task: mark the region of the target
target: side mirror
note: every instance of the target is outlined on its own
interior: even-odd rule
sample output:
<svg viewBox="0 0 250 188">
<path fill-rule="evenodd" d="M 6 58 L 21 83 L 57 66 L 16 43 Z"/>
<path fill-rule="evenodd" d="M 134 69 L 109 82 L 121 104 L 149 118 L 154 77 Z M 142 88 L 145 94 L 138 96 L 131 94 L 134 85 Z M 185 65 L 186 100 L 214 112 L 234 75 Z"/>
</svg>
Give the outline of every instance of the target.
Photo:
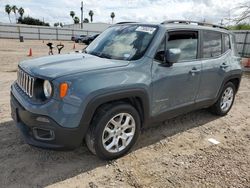
<svg viewBox="0 0 250 188">
<path fill-rule="evenodd" d="M 165 55 L 165 62 L 164 62 L 168 67 L 169 65 L 169 67 L 173 65 L 173 63 L 176 63 L 180 57 L 181 51 L 179 48 L 173 48 L 166 50 Z"/>
</svg>

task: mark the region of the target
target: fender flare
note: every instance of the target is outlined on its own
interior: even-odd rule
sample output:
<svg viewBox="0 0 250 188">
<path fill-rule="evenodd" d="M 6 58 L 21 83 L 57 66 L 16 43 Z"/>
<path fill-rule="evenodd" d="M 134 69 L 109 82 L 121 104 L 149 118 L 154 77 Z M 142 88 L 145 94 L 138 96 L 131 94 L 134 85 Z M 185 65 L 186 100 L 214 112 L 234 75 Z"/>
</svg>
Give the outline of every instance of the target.
<svg viewBox="0 0 250 188">
<path fill-rule="evenodd" d="M 142 123 L 144 124 L 148 122 L 150 111 L 150 107 L 149 96 L 146 90 L 141 88 L 135 88 L 131 89 L 126 89 L 108 92 L 92 97 L 87 104 L 84 111 L 80 122 L 80 126 L 85 126 L 86 131 L 84 131 L 85 133 L 90 125 L 91 121 L 94 116 L 94 114 L 99 106 L 106 103 L 114 101 L 123 100 L 121 99 L 139 98 L 142 104 L 141 104 L 143 112 L 143 116 Z"/>
<path fill-rule="evenodd" d="M 225 78 L 224 81 L 223 81 L 219 91 L 216 98 L 215 102 L 218 100 L 221 93 L 224 85 L 229 81 L 233 79 L 239 79 L 239 84 L 240 86 L 241 76 L 242 78 L 242 73 L 238 73 L 240 74 L 233 74 Z M 238 91 L 238 88 L 237 89 Z"/>
</svg>

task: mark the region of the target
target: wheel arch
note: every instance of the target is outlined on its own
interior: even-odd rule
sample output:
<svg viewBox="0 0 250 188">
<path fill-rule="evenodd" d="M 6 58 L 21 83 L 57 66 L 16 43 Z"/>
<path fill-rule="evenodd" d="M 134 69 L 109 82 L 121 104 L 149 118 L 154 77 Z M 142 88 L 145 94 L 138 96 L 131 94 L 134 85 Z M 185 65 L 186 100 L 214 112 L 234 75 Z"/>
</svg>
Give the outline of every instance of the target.
<svg viewBox="0 0 250 188">
<path fill-rule="evenodd" d="M 231 75 L 225 78 L 222 84 L 218 93 L 215 101 L 217 101 L 223 89 L 224 85 L 228 83 L 228 82 L 232 82 L 235 86 L 236 88 L 236 92 L 237 92 L 239 88 L 242 75 L 243 74 L 234 74 L 232 75 Z"/>
<path fill-rule="evenodd" d="M 130 104 L 135 107 L 139 114 L 141 118 L 141 123 L 142 127 L 148 122 L 149 116 L 149 107 L 150 109 L 149 102 L 149 96 L 145 89 L 131 89 L 127 90 L 121 90 L 113 92 L 109 92 L 104 94 L 98 95 L 92 98 L 87 104 L 85 109 L 81 120 L 80 125 L 84 124 L 84 126 L 89 126 L 91 123 L 95 114 L 99 108 L 103 105 L 104 105 L 116 102 L 125 102 Z"/>
<path fill-rule="evenodd" d="M 236 78 L 229 79 L 226 83 L 231 82 L 234 84 L 236 91 L 237 92 L 239 88 L 240 82 L 240 78 L 236 77 Z"/>
</svg>

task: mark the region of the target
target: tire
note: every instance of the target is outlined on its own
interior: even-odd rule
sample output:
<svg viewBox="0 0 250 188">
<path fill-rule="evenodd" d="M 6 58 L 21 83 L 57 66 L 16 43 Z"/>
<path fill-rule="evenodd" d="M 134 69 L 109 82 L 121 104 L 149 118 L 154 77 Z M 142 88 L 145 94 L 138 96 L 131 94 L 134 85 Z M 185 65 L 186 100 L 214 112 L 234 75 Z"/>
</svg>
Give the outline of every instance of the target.
<svg viewBox="0 0 250 188">
<path fill-rule="evenodd" d="M 211 112 L 215 114 L 220 116 L 224 116 L 229 112 L 233 105 L 235 97 L 236 91 L 235 85 L 231 82 L 229 82 L 225 84 L 219 97 L 217 101 L 210 109 Z M 226 101 L 227 101 L 227 103 L 222 101 L 224 100 L 222 99 L 226 99 L 224 101 Z M 229 91 L 233 92 L 229 95 Z M 228 100 L 226 100 L 227 97 Z M 226 98 L 225 97 L 226 95 Z"/>
<path fill-rule="evenodd" d="M 126 154 L 132 147 L 136 142 L 139 136 L 140 132 L 141 123 L 139 115 L 137 111 L 134 107 L 129 104 L 123 103 L 115 103 L 113 104 L 105 105 L 100 108 L 95 115 L 85 138 L 86 144 L 89 149 L 92 153 L 96 155 L 100 158 L 106 160 L 110 160 L 118 158 Z"/>
</svg>

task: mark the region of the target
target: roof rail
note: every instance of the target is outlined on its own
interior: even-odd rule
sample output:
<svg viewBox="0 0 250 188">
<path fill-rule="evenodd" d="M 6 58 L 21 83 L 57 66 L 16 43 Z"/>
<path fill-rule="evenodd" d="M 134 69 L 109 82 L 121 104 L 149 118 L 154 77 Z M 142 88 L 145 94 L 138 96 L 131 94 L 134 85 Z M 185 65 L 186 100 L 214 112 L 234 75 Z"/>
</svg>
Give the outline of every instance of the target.
<svg viewBox="0 0 250 188">
<path fill-rule="evenodd" d="M 212 24 L 204 22 L 193 21 L 187 20 L 167 20 L 161 23 L 162 24 L 195 24 L 201 26 L 207 26 L 215 28 L 225 29 L 228 30 L 227 28 L 220 25 Z"/>
<path fill-rule="evenodd" d="M 122 24 L 135 23 L 139 23 L 137 22 L 119 22 L 117 23 L 115 24 L 117 25 Z"/>
</svg>

